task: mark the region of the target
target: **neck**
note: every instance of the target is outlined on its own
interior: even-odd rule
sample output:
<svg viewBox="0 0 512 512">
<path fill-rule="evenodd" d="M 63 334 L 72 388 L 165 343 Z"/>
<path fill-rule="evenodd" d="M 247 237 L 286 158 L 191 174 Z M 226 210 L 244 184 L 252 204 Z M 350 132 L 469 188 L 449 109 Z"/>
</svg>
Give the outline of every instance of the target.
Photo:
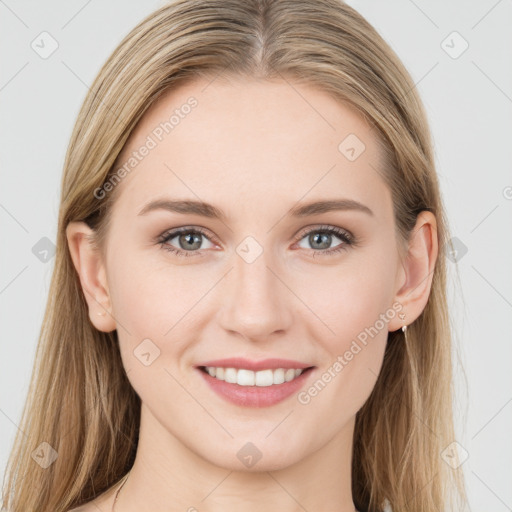
<svg viewBox="0 0 512 512">
<path fill-rule="evenodd" d="M 297 512 L 307 510 L 329 510 L 335 512 L 354 512 L 351 489 L 351 464 L 353 428 L 353 421 L 325 445 L 303 458 L 285 467 L 279 463 L 279 458 L 267 457 L 272 463 L 264 464 L 265 453 L 264 449 L 260 461 L 250 469 L 240 471 L 240 464 L 234 467 L 227 463 L 225 467 L 208 460 L 181 443 L 179 439 L 160 424 L 143 403 L 141 411 L 141 422 L 136 459 L 128 478 L 125 482 L 115 505 L 115 512 L 133 512 L 141 510 L 152 510 L 156 512 L 168 512 L 176 510 L 210 512 L 252 512 L 268 509 L 283 512 Z M 216 457 L 212 446 L 206 446 L 203 452 Z M 234 451 L 238 451 L 240 441 L 231 440 Z"/>
</svg>

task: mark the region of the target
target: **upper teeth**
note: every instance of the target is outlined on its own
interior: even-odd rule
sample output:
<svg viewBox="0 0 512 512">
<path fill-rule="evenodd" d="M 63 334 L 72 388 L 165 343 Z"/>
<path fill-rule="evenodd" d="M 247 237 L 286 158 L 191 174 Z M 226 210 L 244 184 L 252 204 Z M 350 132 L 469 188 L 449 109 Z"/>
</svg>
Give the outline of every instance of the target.
<svg viewBox="0 0 512 512">
<path fill-rule="evenodd" d="M 220 367 L 205 367 L 210 376 L 223 380 L 229 383 L 234 383 L 243 386 L 269 386 L 275 384 L 281 384 L 284 382 L 288 382 L 299 376 L 303 371 L 303 369 L 286 369 L 280 368 L 274 370 L 270 369 L 258 371 L 253 371 L 245 369 L 228 368 Z"/>
</svg>

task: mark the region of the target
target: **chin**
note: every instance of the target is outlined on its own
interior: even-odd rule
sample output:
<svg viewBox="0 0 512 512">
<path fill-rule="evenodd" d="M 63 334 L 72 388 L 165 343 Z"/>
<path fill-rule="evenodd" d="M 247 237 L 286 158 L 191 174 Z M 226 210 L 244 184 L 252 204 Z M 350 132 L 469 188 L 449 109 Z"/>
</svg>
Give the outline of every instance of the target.
<svg viewBox="0 0 512 512">
<path fill-rule="evenodd" d="M 229 440 L 228 445 L 213 454 L 202 454 L 203 457 L 216 466 L 232 471 L 253 473 L 256 472 L 277 471 L 288 467 L 300 461 L 305 455 L 300 448 L 301 444 L 297 445 L 290 443 L 290 439 L 276 437 L 274 440 L 264 439 L 267 434 L 263 434 L 260 439 L 256 436 L 245 437 L 243 441 L 240 441 L 241 437 Z"/>
</svg>

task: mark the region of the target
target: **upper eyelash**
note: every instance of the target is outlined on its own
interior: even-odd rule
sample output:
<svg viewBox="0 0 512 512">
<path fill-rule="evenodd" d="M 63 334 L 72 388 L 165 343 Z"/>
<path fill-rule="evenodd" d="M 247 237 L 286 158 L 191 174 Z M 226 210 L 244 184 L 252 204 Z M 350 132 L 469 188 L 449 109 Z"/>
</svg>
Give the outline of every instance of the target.
<svg viewBox="0 0 512 512">
<path fill-rule="evenodd" d="M 355 246 L 357 241 L 354 236 L 347 231 L 333 226 L 323 225 L 308 229 L 300 232 L 294 243 L 298 242 L 311 233 L 324 233 L 333 234 L 342 240 L 343 243 L 333 248 L 324 250 L 318 250 L 310 249 L 313 253 L 313 257 L 319 256 L 327 256 L 332 255 L 340 251 L 347 250 L 348 246 Z"/>
<path fill-rule="evenodd" d="M 346 231 L 333 226 L 325 225 L 310 229 L 300 234 L 295 241 L 296 243 L 309 234 L 318 232 L 323 233 L 334 234 L 344 242 L 336 247 L 324 250 L 313 250 L 313 256 L 316 256 L 316 254 L 327 255 L 335 253 L 341 250 L 346 250 L 348 246 L 355 246 L 357 241 L 353 235 Z M 201 234 L 210 240 L 208 234 L 202 228 L 196 227 L 192 228 L 184 227 L 171 230 L 165 233 L 159 237 L 158 242 L 162 248 L 174 253 L 179 256 L 188 256 L 201 255 L 200 251 L 186 251 L 170 246 L 167 242 L 171 239 L 182 233 L 197 233 Z"/>
<path fill-rule="evenodd" d="M 181 249 L 178 249 L 167 244 L 169 240 L 182 233 L 199 233 L 209 239 L 208 235 L 203 229 L 198 227 L 191 228 L 185 227 L 174 229 L 163 234 L 158 240 L 158 242 L 162 248 L 169 251 L 181 256 L 189 256 L 200 255 L 199 251 L 185 251 Z"/>
<path fill-rule="evenodd" d="M 177 235 L 183 233 L 199 233 L 210 239 L 206 231 L 199 227 L 190 227 L 184 226 L 186 227 L 182 227 L 173 229 L 166 232 L 160 237 L 160 241 L 167 241 L 173 238 Z"/>
</svg>

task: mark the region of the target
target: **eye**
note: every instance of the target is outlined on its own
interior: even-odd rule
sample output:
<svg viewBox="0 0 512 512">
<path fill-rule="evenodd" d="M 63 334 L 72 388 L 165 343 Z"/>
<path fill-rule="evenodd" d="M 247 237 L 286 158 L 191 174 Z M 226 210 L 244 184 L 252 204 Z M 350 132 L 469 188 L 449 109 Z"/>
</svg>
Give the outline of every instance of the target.
<svg viewBox="0 0 512 512">
<path fill-rule="evenodd" d="M 320 226 L 310 230 L 305 233 L 303 232 L 299 238 L 300 242 L 306 238 L 306 242 L 310 244 L 314 251 L 313 256 L 318 254 L 325 255 L 331 255 L 340 251 L 345 250 L 356 243 L 355 237 L 348 232 L 339 228 L 332 226 Z M 328 248 L 331 244 L 333 240 L 333 236 L 342 242 L 333 248 Z"/>
<path fill-rule="evenodd" d="M 202 242 L 201 238 L 205 238 L 209 241 L 205 231 L 199 228 L 181 227 L 165 233 L 160 237 L 158 241 L 162 248 L 181 257 L 200 256 L 202 253 L 195 250 L 200 248 Z M 175 238 L 178 238 L 178 244 L 187 250 L 185 250 L 172 246 L 169 242 Z"/>
<path fill-rule="evenodd" d="M 301 241 L 307 238 L 307 241 L 312 247 L 314 257 L 318 254 L 325 255 L 331 255 L 340 251 L 345 250 L 352 246 L 356 245 L 356 240 L 354 236 L 347 231 L 341 229 L 333 226 L 321 226 L 302 233 L 297 240 Z M 210 248 L 214 246 L 206 232 L 200 228 L 182 227 L 174 229 L 163 234 L 158 240 L 158 242 L 162 248 L 175 254 L 180 257 L 202 256 L 201 245 L 204 237 L 211 244 Z M 342 242 L 333 248 L 328 248 L 335 237 Z M 170 244 L 171 241 L 176 238 L 180 247 L 176 247 Z"/>
</svg>

